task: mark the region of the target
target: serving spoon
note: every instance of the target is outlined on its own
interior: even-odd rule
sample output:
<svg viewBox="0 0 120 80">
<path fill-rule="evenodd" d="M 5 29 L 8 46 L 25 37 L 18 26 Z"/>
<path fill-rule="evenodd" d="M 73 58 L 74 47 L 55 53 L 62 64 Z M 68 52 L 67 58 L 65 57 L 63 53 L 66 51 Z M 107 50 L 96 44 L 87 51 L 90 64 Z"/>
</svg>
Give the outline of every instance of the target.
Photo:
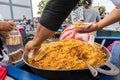
<svg viewBox="0 0 120 80">
<path fill-rule="evenodd" d="M 85 63 L 93 76 L 94 77 L 96 77 L 98 74 L 97 70 L 92 67 L 83 57 L 83 54 L 80 54 L 79 59 L 82 59 Z"/>
<path fill-rule="evenodd" d="M 101 44 L 100 46 L 101 50 L 106 41 L 106 39 L 103 39 Z"/>
</svg>

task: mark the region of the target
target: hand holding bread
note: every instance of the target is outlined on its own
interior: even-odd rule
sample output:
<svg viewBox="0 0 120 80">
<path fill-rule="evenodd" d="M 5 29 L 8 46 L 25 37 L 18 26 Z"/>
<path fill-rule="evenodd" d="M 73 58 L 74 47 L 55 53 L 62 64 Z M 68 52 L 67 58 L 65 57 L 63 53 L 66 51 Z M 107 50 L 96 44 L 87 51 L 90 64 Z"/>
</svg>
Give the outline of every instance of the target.
<svg viewBox="0 0 120 80">
<path fill-rule="evenodd" d="M 1 21 L 0 24 L 0 34 L 5 37 L 8 38 L 9 36 L 10 31 L 11 31 L 16 28 L 16 24 L 12 21 L 7 21 L 9 22 L 5 21 Z"/>
<path fill-rule="evenodd" d="M 13 29 L 16 29 L 16 23 L 15 25 L 14 21 L 11 20 L 9 21 L 8 22 Z"/>
</svg>

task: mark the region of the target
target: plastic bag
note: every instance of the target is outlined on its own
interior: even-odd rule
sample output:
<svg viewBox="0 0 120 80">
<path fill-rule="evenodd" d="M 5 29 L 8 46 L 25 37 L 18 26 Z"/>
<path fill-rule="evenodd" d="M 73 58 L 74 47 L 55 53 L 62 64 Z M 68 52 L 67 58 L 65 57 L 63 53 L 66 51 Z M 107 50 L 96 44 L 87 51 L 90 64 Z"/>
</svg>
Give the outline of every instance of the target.
<svg viewBox="0 0 120 80">
<path fill-rule="evenodd" d="M 74 27 L 75 26 L 72 26 L 68 27 L 62 32 L 60 36 L 60 40 L 65 39 L 71 38 L 74 39 L 80 40 L 89 41 L 90 38 L 92 34 L 90 33 L 86 33 L 82 34 L 77 32 Z"/>
<path fill-rule="evenodd" d="M 9 36 L 10 37 L 6 38 L 6 45 L 17 45 L 22 43 L 22 38 L 20 32 L 18 30 L 14 30 L 12 31 L 11 31 Z"/>
<path fill-rule="evenodd" d="M 9 62 L 9 58 L 6 51 L 5 50 L 5 49 L 0 50 L 3 52 L 0 54 L 1 58 L 0 63 L 0 67 L 5 66 L 7 66 Z"/>
</svg>

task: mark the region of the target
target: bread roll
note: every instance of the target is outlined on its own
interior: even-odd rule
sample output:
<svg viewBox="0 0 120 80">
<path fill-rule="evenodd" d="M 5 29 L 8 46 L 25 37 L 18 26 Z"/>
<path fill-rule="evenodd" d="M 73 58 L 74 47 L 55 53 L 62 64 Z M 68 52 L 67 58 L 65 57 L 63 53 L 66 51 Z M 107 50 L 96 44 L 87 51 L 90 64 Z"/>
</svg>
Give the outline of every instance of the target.
<svg viewBox="0 0 120 80">
<path fill-rule="evenodd" d="M 6 44 L 9 45 L 15 45 L 22 44 L 22 37 L 19 35 L 10 35 L 10 37 L 6 39 Z"/>
</svg>

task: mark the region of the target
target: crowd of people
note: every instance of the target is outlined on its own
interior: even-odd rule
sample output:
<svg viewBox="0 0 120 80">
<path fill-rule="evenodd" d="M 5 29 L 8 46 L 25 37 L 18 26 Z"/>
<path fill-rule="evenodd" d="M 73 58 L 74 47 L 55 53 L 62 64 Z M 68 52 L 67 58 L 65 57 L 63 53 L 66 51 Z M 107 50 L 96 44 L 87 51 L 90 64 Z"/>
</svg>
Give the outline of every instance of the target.
<svg viewBox="0 0 120 80">
<path fill-rule="evenodd" d="M 23 20 L 15 20 L 16 26 L 19 28 L 20 27 L 24 28 L 27 32 L 32 31 L 33 31 L 36 26 L 38 22 L 38 18 L 34 18 L 33 20 L 29 19 L 24 19 L 24 18 L 23 16 Z"/>
<path fill-rule="evenodd" d="M 86 0 L 88 1 L 83 1 L 83 5 L 78 7 L 79 8 L 77 8 L 73 10 L 72 11 L 70 14 L 65 20 L 62 24 L 63 28 L 65 28 L 72 24 L 73 24 L 79 20 L 80 20 L 87 23 L 93 23 L 94 21 L 94 23 L 98 22 L 104 18 L 109 14 L 107 13 L 106 13 L 104 8 L 105 7 L 101 6 L 97 8 L 92 7 L 92 1 L 90 0 Z"/>
</svg>

